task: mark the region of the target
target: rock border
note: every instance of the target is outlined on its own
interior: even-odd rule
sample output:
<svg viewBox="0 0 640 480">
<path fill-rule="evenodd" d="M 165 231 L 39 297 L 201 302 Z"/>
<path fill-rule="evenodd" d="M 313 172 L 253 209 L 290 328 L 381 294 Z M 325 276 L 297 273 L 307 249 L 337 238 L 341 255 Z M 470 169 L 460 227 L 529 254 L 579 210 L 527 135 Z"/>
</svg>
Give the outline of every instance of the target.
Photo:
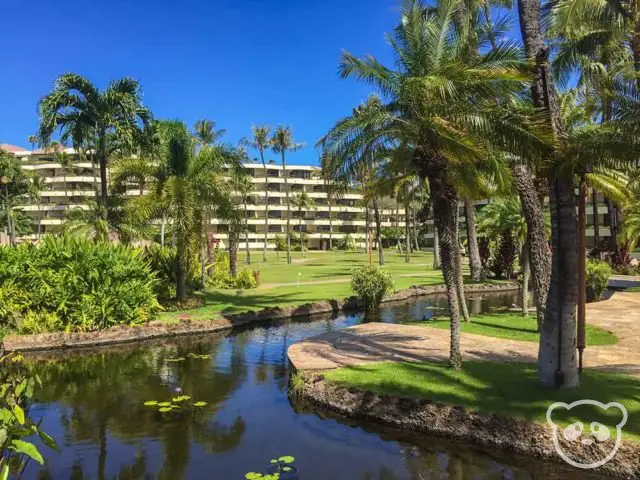
<svg viewBox="0 0 640 480">
<path fill-rule="evenodd" d="M 299 401 L 351 419 L 363 420 L 392 427 L 403 431 L 442 437 L 452 441 L 462 442 L 491 450 L 556 464 L 574 472 L 584 472 L 586 478 L 589 474 L 629 480 L 640 478 L 640 443 L 623 441 L 615 457 L 603 466 L 590 470 L 580 470 L 565 463 L 555 451 L 552 428 L 548 425 L 492 414 L 483 414 L 458 406 L 435 403 L 425 399 L 389 396 L 345 387 L 325 381 L 323 374 L 301 373 L 301 381 L 289 386 L 289 397 L 294 402 Z M 615 437 L 605 442 L 590 445 L 570 444 L 560 435 L 560 444 L 572 453 L 573 461 L 590 463 L 595 459 L 604 458 L 610 450 Z"/>
<path fill-rule="evenodd" d="M 319 314 L 362 309 L 364 305 L 355 297 L 349 297 L 341 300 L 330 300 L 287 307 L 269 307 L 259 311 L 217 316 L 209 320 L 191 320 L 186 312 L 177 323 L 166 323 L 158 320 L 135 326 L 122 325 L 100 331 L 77 333 L 59 332 L 25 335 L 7 335 L 2 344 L 5 351 L 27 352 L 96 347 L 127 343 L 138 342 L 145 340 L 177 336 L 216 332 L 253 323 Z M 384 303 L 403 301 L 413 297 L 442 294 L 447 292 L 445 284 L 436 286 L 418 287 L 414 286 L 397 292 L 385 299 Z M 519 286 L 511 281 L 498 284 L 474 284 L 465 286 L 465 293 L 492 293 L 518 290 Z"/>
</svg>

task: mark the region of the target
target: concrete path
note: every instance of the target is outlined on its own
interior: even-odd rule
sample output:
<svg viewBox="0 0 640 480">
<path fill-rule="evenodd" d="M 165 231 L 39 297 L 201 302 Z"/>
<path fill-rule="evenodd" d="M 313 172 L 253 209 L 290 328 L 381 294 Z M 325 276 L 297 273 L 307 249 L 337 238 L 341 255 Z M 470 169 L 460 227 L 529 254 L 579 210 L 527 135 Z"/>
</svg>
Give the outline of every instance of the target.
<svg viewBox="0 0 640 480">
<path fill-rule="evenodd" d="M 289 358 L 295 369 L 313 371 L 385 361 L 447 361 L 449 353 L 449 331 L 421 326 L 378 323 L 367 323 L 317 336 L 291 346 L 288 351 Z M 587 305 L 587 322 L 613 332 L 619 337 L 619 343 L 613 346 L 587 347 L 584 357 L 585 367 L 590 367 L 640 375 L 640 294 L 619 292 L 607 300 Z M 500 339 L 463 332 L 461 339 L 461 349 L 465 360 L 484 360 L 536 362 L 538 343 Z"/>
</svg>

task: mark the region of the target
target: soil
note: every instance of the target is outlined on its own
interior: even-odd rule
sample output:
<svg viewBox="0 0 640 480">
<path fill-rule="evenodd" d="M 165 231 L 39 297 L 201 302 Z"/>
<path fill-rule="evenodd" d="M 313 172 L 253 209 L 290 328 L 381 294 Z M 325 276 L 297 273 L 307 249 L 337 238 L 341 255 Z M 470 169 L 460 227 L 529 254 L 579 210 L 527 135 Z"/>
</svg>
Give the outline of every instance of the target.
<svg viewBox="0 0 640 480">
<path fill-rule="evenodd" d="M 220 315 L 208 320 L 192 320 L 188 311 L 179 316 L 177 323 L 166 323 L 159 320 L 136 326 L 123 325 L 96 332 L 58 332 L 27 335 L 9 335 L 4 338 L 2 346 L 6 351 L 40 351 L 94 347 L 135 342 L 158 338 L 216 332 L 247 324 L 270 320 L 275 320 L 348 310 L 357 310 L 363 307 L 357 297 L 350 297 L 340 300 L 331 300 L 281 308 L 276 306 L 258 311 L 224 316 Z M 385 299 L 384 302 L 403 301 L 413 297 L 446 293 L 446 287 L 443 285 L 424 287 L 413 287 L 399 291 Z M 465 291 L 471 293 L 512 291 L 518 289 L 518 285 L 514 283 L 502 284 L 478 284 L 465 287 Z"/>
<path fill-rule="evenodd" d="M 303 374 L 303 383 L 296 383 L 296 388 L 289 391 L 293 401 L 307 403 L 349 418 L 373 422 L 393 427 L 400 430 L 443 437 L 456 442 L 465 442 L 483 448 L 559 464 L 567 465 L 556 452 L 553 439 L 554 434 L 551 426 L 497 415 L 481 414 L 458 406 L 433 403 L 428 400 L 389 396 L 342 387 L 325 381 L 322 375 Z M 640 478 L 640 444 L 623 440 L 618 452 L 609 462 L 598 468 L 583 472 L 627 480 Z M 578 441 L 569 443 L 559 431 L 560 445 L 564 452 L 572 452 L 567 456 L 578 463 L 591 463 L 606 456 L 612 450 L 615 443 L 615 431 L 610 440 L 584 445 Z"/>
</svg>

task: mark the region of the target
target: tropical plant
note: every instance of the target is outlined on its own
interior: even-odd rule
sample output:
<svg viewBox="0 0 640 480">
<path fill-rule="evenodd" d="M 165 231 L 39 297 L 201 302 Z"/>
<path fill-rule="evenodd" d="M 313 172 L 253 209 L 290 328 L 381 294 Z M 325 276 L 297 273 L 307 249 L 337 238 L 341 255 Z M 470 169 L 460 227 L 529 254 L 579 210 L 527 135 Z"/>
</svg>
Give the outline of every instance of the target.
<svg viewBox="0 0 640 480">
<path fill-rule="evenodd" d="M 393 289 L 393 282 L 390 274 L 379 267 L 375 265 L 368 265 L 353 269 L 352 274 L 351 287 L 353 292 L 363 301 L 367 313 L 375 312 L 379 307 L 384 297 L 389 291 Z"/>
<path fill-rule="evenodd" d="M 252 177 L 245 172 L 240 171 L 234 173 L 231 180 L 234 192 L 239 196 L 239 199 L 243 207 L 243 227 L 245 237 L 246 264 L 250 266 L 251 262 L 249 240 L 249 224 L 248 201 L 249 196 L 253 190 L 253 186 Z"/>
<path fill-rule="evenodd" d="M 40 422 L 34 421 L 29 415 L 29 403 L 32 399 L 35 388 L 42 385 L 39 375 L 28 376 L 23 368 L 21 357 L 14 354 L 6 354 L 2 353 L 0 359 L 0 479 L 7 480 L 11 474 L 19 478 L 31 459 L 43 465 L 44 460 L 34 441 L 37 437 L 46 447 L 58 452 L 57 442 L 40 428 Z"/>
<path fill-rule="evenodd" d="M 143 248 L 143 257 L 150 267 L 151 271 L 155 273 L 157 280 L 154 290 L 160 302 L 165 303 L 176 297 L 176 290 L 177 280 L 176 276 L 177 268 L 177 248 L 153 244 Z M 193 291 L 197 290 L 200 285 L 196 259 L 192 259 L 187 263 L 188 269 L 185 275 L 185 283 L 186 295 L 190 295 Z"/>
<path fill-rule="evenodd" d="M 361 59 L 344 52 L 340 70 L 341 77 L 355 77 L 372 85 L 386 98 L 382 107 L 348 117 L 338 122 L 322 141 L 324 152 L 347 159 L 344 169 L 353 171 L 364 156 L 362 152 L 405 145 L 410 154 L 411 163 L 421 179 L 429 181 L 436 227 L 438 231 L 442 263 L 452 321 L 450 364 L 456 368 L 461 368 L 459 291 L 462 285 L 461 261 L 457 237 L 457 192 L 448 173 L 453 166 L 472 168 L 487 159 L 491 150 L 489 142 L 508 148 L 538 147 L 540 140 L 521 127 L 522 123 L 507 112 L 496 100 L 520 92 L 524 85 L 523 65 L 518 46 L 505 41 L 488 53 L 467 54 L 467 37 L 455 28 L 453 20 L 461 4 L 459 0 L 446 0 L 429 9 L 419 0 L 405 2 L 401 11 L 402 20 L 389 39 L 396 61 L 395 68 L 388 68 L 372 57 Z"/>
<path fill-rule="evenodd" d="M 16 210 L 14 207 L 22 200 L 27 199 L 32 189 L 29 178 L 21 167 L 20 162 L 11 154 L 0 149 L 0 197 L 2 200 L 2 212 L 3 224 L 7 228 L 11 244 L 15 246 L 17 232 L 15 227 L 16 215 Z"/>
<path fill-rule="evenodd" d="M 288 177 L 286 167 L 286 152 L 294 152 L 302 148 L 305 144 L 297 143 L 293 140 L 291 128 L 280 125 L 275 130 L 271 139 L 271 147 L 274 152 L 281 154 L 282 168 L 284 183 L 285 194 L 287 209 L 286 229 L 287 247 L 287 263 L 291 264 L 291 236 L 290 223 L 291 215 L 290 194 L 287 181 Z"/>
<path fill-rule="evenodd" d="M 21 320 L 31 316 L 25 328 L 32 331 L 38 317 L 44 323 L 68 331 L 94 331 L 120 324 L 132 325 L 151 320 L 160 309 L 154 290 L 158 281 L 145 259 L 141 251 L 122 245 L 103 243 L 97 244 L 85 238 L 45 236 L 37 246 L 20 245 L 16 248 L 0 247 L 0 284 L 3 291 L 0 297 L 0 324 L 12 325 L 21 330 Z"/>
<path fill-rule="evenodd" d="M 304 232 L 302 227 L 303 223 L 303 210 L 305 211 L 310 210 L 315 208 L 315 201 L 309 196 L 307 192 L 304 191 L 299 194 L 293 196 L 291 200 L 291 204 L 298 210 L 298 214 L 299 234 L 302 236 Z M 303 259 L 305 256 L 304 241 L 301 241 L 301 252 Z"/>
<path fill-rule="evenodd" d="M 609 279 L 613 272 L 611 266 L 606 262 L 594 260 L 589 260 L 586 265 L 586 278 L 587 300 L 591 302 L 599 300 L 602 294 L 607 288 Z"/>
<path fill-rule="evenodd" d="M 270 137 L 271 130 L 269 126 L 264 124 L 256 126 L 252 126 L 252 139 L 242 139 L 241 144 L 257 150 L 260 155 L 260 159 L 263 167 L 265 199 L 264 226 L 263 262 L 267 261 L 268 224 L 269 202 L 268 175 L 267 164 L 265 160 L 264 153 L 271 145 L 271 141 Z"/>
<path fill-rule="evenodd" d="M 42 228 L 42 220 L 40 216 L 42 191 L 46 188 L 45 178 L 41 176 L 36 173 L 29 176 L 31 185 L 29 195 L 36 203 L 38 213 L 37 228 L 37 235 L 39 239 L 41 236 Z"/>
<path fill-rule="evenodd" d="M 267 469 L 269 473 L 264 474 L 256 472 L 248 472 L 245 476 L 245 480 L 284 480 L 288 479 L 293 480 L 297 480 L 297 469 L 292 465 L 296 458 L 292 456 L 281 456 L 271 460 L 269 468 Z"/>
<path fill-rule="evenodd" d="M 196 139 L 201 146 L 209 146 L 215 143 L 226 133 L 226 129 L 216 130 L 216 122 L 209 120 L 197 120 L 194 125 L 194 135 Z"/>
<path fill-rule="evenodd" d="M 39 101 L 40 125 L 38 135 L 41 144 L 47 145 L 53 133 L 59 129 L 61 142 L 65 143 L 70 140 L 77 150 L 88 150 L 94 153 L 100 168 L 101 188 L 101 200 L 107 214 L 108 185 L 107 180 L 107 167 L 110 153 L 115 149 L 132 150 L 142 134 L 142 128 L 151 122 L 151 113 L 143 105 L 139 82 L 130 78 L 124 78 L 110 82 L 106 89 L 100 91 L 86 78 L 73 73 L 66 73 L 56 79 L 53 90 Z"/>
</svg>

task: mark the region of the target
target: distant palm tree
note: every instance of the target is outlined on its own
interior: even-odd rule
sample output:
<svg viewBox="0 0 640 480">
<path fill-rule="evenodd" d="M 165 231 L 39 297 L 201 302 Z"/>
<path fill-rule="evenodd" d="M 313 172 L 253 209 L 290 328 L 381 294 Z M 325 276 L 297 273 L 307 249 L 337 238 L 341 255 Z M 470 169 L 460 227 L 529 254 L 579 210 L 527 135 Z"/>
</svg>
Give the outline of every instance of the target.
<svg viewBox="0 0 640 480">
<path fill-rule="evenodd" d="M 41 231 L 42 219 L 40 215 L 41 207 L 41 202 L 42 192 L 46 187 L 45 178 L 34 172 L 30 177 L 31 186 L 30 193 L 31 198 L 35 200 L 37 205 L 38 213 L 37 232 L 37 236 L 39 240 L 41 237 Z"/>
<path fill-rule="evenodd" d="M 36 135 L 31 135 L 28 137 L 28 141 L 31 146 L 31 153 L 33 154 L 35 147 L 38 142 L 38 136 Z"/>
<path fill-rule="evenodd" d="M 302 224 L 303 219 L 302 212 L 304 210 L 309 210 L 315 208 L 315 201 L 307 194 L 309 193 L 303 191 L 299 194 L 293 196 L 291 202 L 298 210 L 299 227 L 299 231 L 301 243 L 301 251 L 303 259 L 305 256 L 304 244 Z"/>
<path fill-rule="evenodd" d="M 271 141 L 271 146 L 273 151 L 281 154 L 282 168 L 284 180 L 284 185 L 286 197 L 287 212 L 286 227 L 287 251 L 287 263 L 291 264 L 291 243 L 290 220 L 291 215 L 290 208 L 289 191 L 287 181 L 286 160 L 285 156 L 287 152 L 294 152 L 302 148 L 305 144 L 293 142 L 291 128 L 280 125 L 274 132 Z"/>
<path fill-rule="evenodd" d="M 269 202 L 268 176 L 267 165 L 265 160 L 264 153 L 271 145 L 271 139 L 269 138 L 271 130 L 269 126 L 264 124 L 256 126 L 252 126 L 253 139 L 247 139 L 245 138 L 241 140 L 241 144 L 258 150 L 263 168 L 264 180 L 265 203 L 264 220 L 264 232 L 263 255 L 263 262 L 267 261 L 268 224 Z"/>
<path fill-rule="evenodd" d="M 226 129 L 216 130 L 216 122 L 209 120 L 197 120 L 194 125 L 195 137 L 201 146 L 208 146 L 215 143 L 226 133 Z"/>
<path fill-rule="evenodd" d="M 233 189 L 240 197 L 244 212 L 244 223 L 243 227 L 245 235 L 246 264 L 250 265 L 251 261 L 249 243 L 248 212 L 247 202 L 249 195 L 253 190 L 253 186 L 252 177 L 246 173 L 240 172 L 233 176 L 232 181 Z"/>
<path fill-rule="evenodd" d="M 139 83 L 131 78 L 124 78 L 110 82 L 105 90 L 99 91 L 88 79 L 73 73 L 60 75 L 55 81 L 53 90 L 39 101 L 40 124 L 38 136 L 42 145 L 47 145 L 55 130 L 60 130 L 62 143 L 72 140 L 75 149 L 90 149 L 94 151 L 100 168 L 101 186 L 101 201 L 104 206 L 103 213 L 107 215 L 108 184 L 107 177 L 108 156 L 110 149 L 108 142 L 113 142 L 122 148 L 132 149 L 141 136 L 142 130 L 151 120 L 151 114 L 143 104 Z"/>
</svg>

